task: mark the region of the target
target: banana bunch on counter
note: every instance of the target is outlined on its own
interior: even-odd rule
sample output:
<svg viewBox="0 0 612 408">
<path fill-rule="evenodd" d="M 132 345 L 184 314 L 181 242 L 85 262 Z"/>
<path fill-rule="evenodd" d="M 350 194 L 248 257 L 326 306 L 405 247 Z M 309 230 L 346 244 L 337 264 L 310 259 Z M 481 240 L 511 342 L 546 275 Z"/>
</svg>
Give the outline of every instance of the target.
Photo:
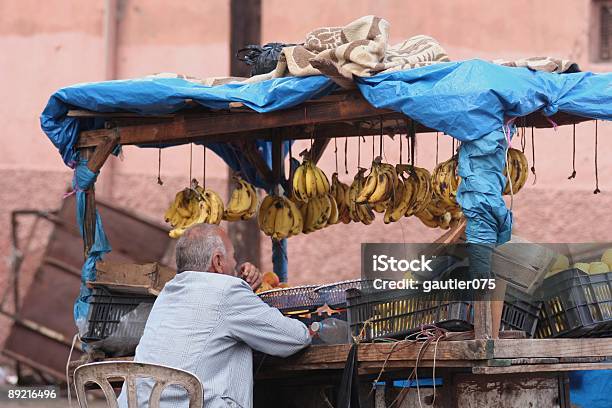
<svg viewBox="0 0 612 408">
<path fill-rule="evenodd" d="M 223 219 L 229 221 L 247 220 L 253 217 L 257 211 L 258 201 L 257 193 L 254 186 L 237 176 L 234 176 L 235 187 L 232 192 L 230 199 L 226 207 L 223 215 Z"/>
<path fill-rule="evenodd" d="M 219 224 L 224 214 L 224 207 L 223 202 L 218 194 L 212 190 L 208 189 L 204 189 L 198 185 L 197 181 L 193 180 L 190 188 L 185 188 L 177 193 L 173 202 L 164 214 L 164 219 L 174 228 L 168 233 L 171 238 L 179 238 L 187 228 L 200 223 Z"/>
<path fill-rule="evenodd" d="M 338 221 L 346 224 L 350 223 L 352 220 L 350 215 L 349 206 L 348 192 L 350 187 L 346 184 L 341 182 L 338 177 L 338 173 L 333 173 L 332 178 L 331 190 L 331 194 L 335 199 L 338 211 Z"/>
<path fill-rule="evenodd" d="M 309 159 L 304 159 L 301 165 L 295 171 L 292 181 L 294 197 L 299 201 L 306 202 L 310 199 L 327 195 L 330 191 L 330 186 L 328 178 L 323 171 L 319 168 Z"/>
<path fill-rule="evenodd" d="M 267 235 L 277 240 L 283 239 L 300 233 L 304 226 L 304 219 L 299 209 L 293 201 L 283 195 L 267 195 L 264 199 L 261 204 L 258 215 L 258 224 L 260 229 Z"/>
<path fill-rule="evenodd" d="M 504 195 L 508 195 L 511 193 L 510 184 L 510 179 L 512 182 L 512 191 L 515 195 L 524 186 L 527 180 L 529 172 L 529 167 L 527 159 L 524 153 L 517 149 L 509 148 L 507 158 L 509 171 L 510 175 L 503 192 Z M 504 168 L 504 174 L 507 178 L 508 176 L 506 168 Z"/>
</svg>

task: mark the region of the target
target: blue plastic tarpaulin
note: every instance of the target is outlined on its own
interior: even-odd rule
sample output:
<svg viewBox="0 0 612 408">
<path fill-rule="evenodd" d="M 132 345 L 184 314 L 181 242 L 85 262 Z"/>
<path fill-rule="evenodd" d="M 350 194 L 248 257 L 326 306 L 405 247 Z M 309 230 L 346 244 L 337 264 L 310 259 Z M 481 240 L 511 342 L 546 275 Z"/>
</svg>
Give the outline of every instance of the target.
<svg viewBox="0 0 612 408">
<path fill-rule="evenodd" d="M 459 171 L 462 178 L 457 197 L 468 220 L 467 233 L 468 242 L 483 243 L 503 243 L 509 239 L 512 218 L 502 199 L 501 192 L 505 182 L 503 174 L 507 144 L 503 131 L 506 120 L 539 111 L 546 115 L 563 112 L 594 119 L 612 120 L 612 74 L 573 73 L 569 74 L 554 74 L 501 66 L 479 60 L 443 63 L 420 68 L 355 79 L 358 89 L 373 106 L 401 112 L 420 123 L 462 141 L 459 159 Z M 104 112 L 128 111 L 148 115 L 175 112 L 184 107 L 188 99 L 209 108 L 218 109 L 227 108 L 230 102 L 240 102 L 259 112 L 268 112 L 296 106 L 307 100 L 328 94 L 338 88 L 330 78 L 320 76 L 275 79 L 253 84 L 232 84 L 210 87 L 178 78 L 150 78 L 80 84 L 61 89 L 52 95 L 41 116 L 41 127 L 57 148 L 66 164 L 74 168 L 79 159 L 75 146 L 80 131 L 103 126 L 100 121 L 67 117 L 68 110 L 73 108 Z M 240 151 L 225 144 L 209 144 L 210 148 L 218 154 L 235 170 L 260 187 L 267 189 L 271 187 L 255 177 L 256 173 Z M 270 164 L 271 143 L 258 141 L 258 148 Z M 280 245 L 275 253 L 278 260 L 284 259 Z"/>
</svg>

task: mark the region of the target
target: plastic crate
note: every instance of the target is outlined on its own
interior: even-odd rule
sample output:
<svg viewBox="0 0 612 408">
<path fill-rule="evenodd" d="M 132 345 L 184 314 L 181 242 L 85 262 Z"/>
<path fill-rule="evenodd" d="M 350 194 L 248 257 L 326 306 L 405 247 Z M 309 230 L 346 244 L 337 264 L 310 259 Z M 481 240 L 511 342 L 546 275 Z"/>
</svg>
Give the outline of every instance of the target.
<svg viewBox="0 0 612 408">
<path fill-rule="evenodd" d="M 363 291 L 351 288 L 347 292 L 348 312 L 348 319 L 353 336 L 359 336 L 366 341 L 382 338 L 402 338 L 415 332 L 425 325 L 435 325 L 451 331 L 468 331 L 473 329 L 473 301 L 456 299 L 451 293 L 446 291 L 426 293 L 410 293 L 409 291 L 395 290 L 384 291 L 374 290 Z M 500 330 L 518 330 L 525 331 L 528 337 L 533 337 L 536 331 L 541 302 L 536 301 L 529 295 L 508 286 L 505 299 Z"/>
<path fill-rule="evenodd" d="M 541 338 L 552 337 L 607 337 L 612 336 L 612 273 L 605 273 L 590 275 L 578 269 L 570 269 L 556 274 L 546 279 L 537 294 L 543 301 L 543 306 L 540 313 L 540 319 L 536 335 Z"/>
<path fill-rule="evenodd" d="M 302 313 L 312 312 L 325 305 L 318 293 L 313 290 L 317 288 L 317 285 L 306 285 L 287 288 L 282 288 L 265 291 L 258 294 L 263 301 L 269 305 L 278 309 L 283 313 L 287 313 L 304 312 Z"/>
<path fill-rule="evenodd" d="M 320 286 L 315 289 L 315 292 L 319 294 L 322 302 L 326 304 L 329 308 L 338 310 L 339 309 L 347 309 L 346 291 L 349 289 L 364 289 L 367 287 L 371 286 L 372 281 L 368 280 L 354 279 L 356 280 L 348 280 Z"/>
<path fill-rule="evenodd" d="M 532 338 L 536 331 L 539 320 L 538 320 L 542 302 L 534 299 L 534 297 L 519 290 L 511 286 L 507 286 L 501 321 L 501 330 L 518 330 L 526 332 L 527 337 Z"/>
<path fill-rule="evenodd" d="M 450 299 L 448 292 L 432 293 L 412 293 L 402 290 L 371 290 L 363 291 L 356 289 L 347 289 L 348 319 L 352 335 L 365 341 L 383 338 L 402 338 L 418 330 L 421 326 L 434 324 L 451 331 L 466 331 L 472 329 L 472 302 Z"/>
<path fill-rule="evenodd" d="M 142 304 L 153 304 L 157 297 L 150 295 L 142 295 L 129 293 L 114 292 L 102 287 L 97 287 L 93 289 L 93 294 L 90 301 L 87 332 L 82 338 L 85 342 L 99 341 L 105 339 L 113 334 L 126 338 L 140 338 L 143 329 L 142 325 L 137 325 L 132 327 L 129 325 L 122 325 L 122 333 L 115 333 L 122 318 Z"/>
</svg>

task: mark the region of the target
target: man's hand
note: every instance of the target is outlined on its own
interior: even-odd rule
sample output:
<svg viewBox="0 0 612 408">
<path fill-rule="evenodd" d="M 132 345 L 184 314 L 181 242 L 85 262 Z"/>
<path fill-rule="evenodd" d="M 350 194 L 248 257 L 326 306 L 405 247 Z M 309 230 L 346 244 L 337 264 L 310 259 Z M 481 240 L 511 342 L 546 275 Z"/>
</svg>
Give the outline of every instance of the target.
<svg viewBox="0 0 612 408">
<path fill-rule="evenodd" d="M 253 290 L 256 290 L 262 283 L 262 274 L 259 269 L 249 262 L 244 262 L 240 267 L 240 276 L 250 285 Z"/>
</svg>

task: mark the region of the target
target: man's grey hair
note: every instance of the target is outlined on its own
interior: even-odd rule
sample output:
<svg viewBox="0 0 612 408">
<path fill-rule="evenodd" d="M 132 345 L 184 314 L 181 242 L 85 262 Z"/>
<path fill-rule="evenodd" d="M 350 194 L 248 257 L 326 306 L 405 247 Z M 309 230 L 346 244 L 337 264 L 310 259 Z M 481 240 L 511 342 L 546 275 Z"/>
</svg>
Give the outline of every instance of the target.
<svg viewBox="0 0 612 408">
<path fill-rule="evenodd" d="M 177 273 L 188 271 L 197 271 L 204 272 L 209 270 L 214 253 L 219 253 L 223 256 L 226 256 L 227 252 L 223 241 L 216 231 L 211 228 L 203 227 L 193 231 L 188 230 L 180 237 L 175 247 L 176 257 Z"/>
</svg>

